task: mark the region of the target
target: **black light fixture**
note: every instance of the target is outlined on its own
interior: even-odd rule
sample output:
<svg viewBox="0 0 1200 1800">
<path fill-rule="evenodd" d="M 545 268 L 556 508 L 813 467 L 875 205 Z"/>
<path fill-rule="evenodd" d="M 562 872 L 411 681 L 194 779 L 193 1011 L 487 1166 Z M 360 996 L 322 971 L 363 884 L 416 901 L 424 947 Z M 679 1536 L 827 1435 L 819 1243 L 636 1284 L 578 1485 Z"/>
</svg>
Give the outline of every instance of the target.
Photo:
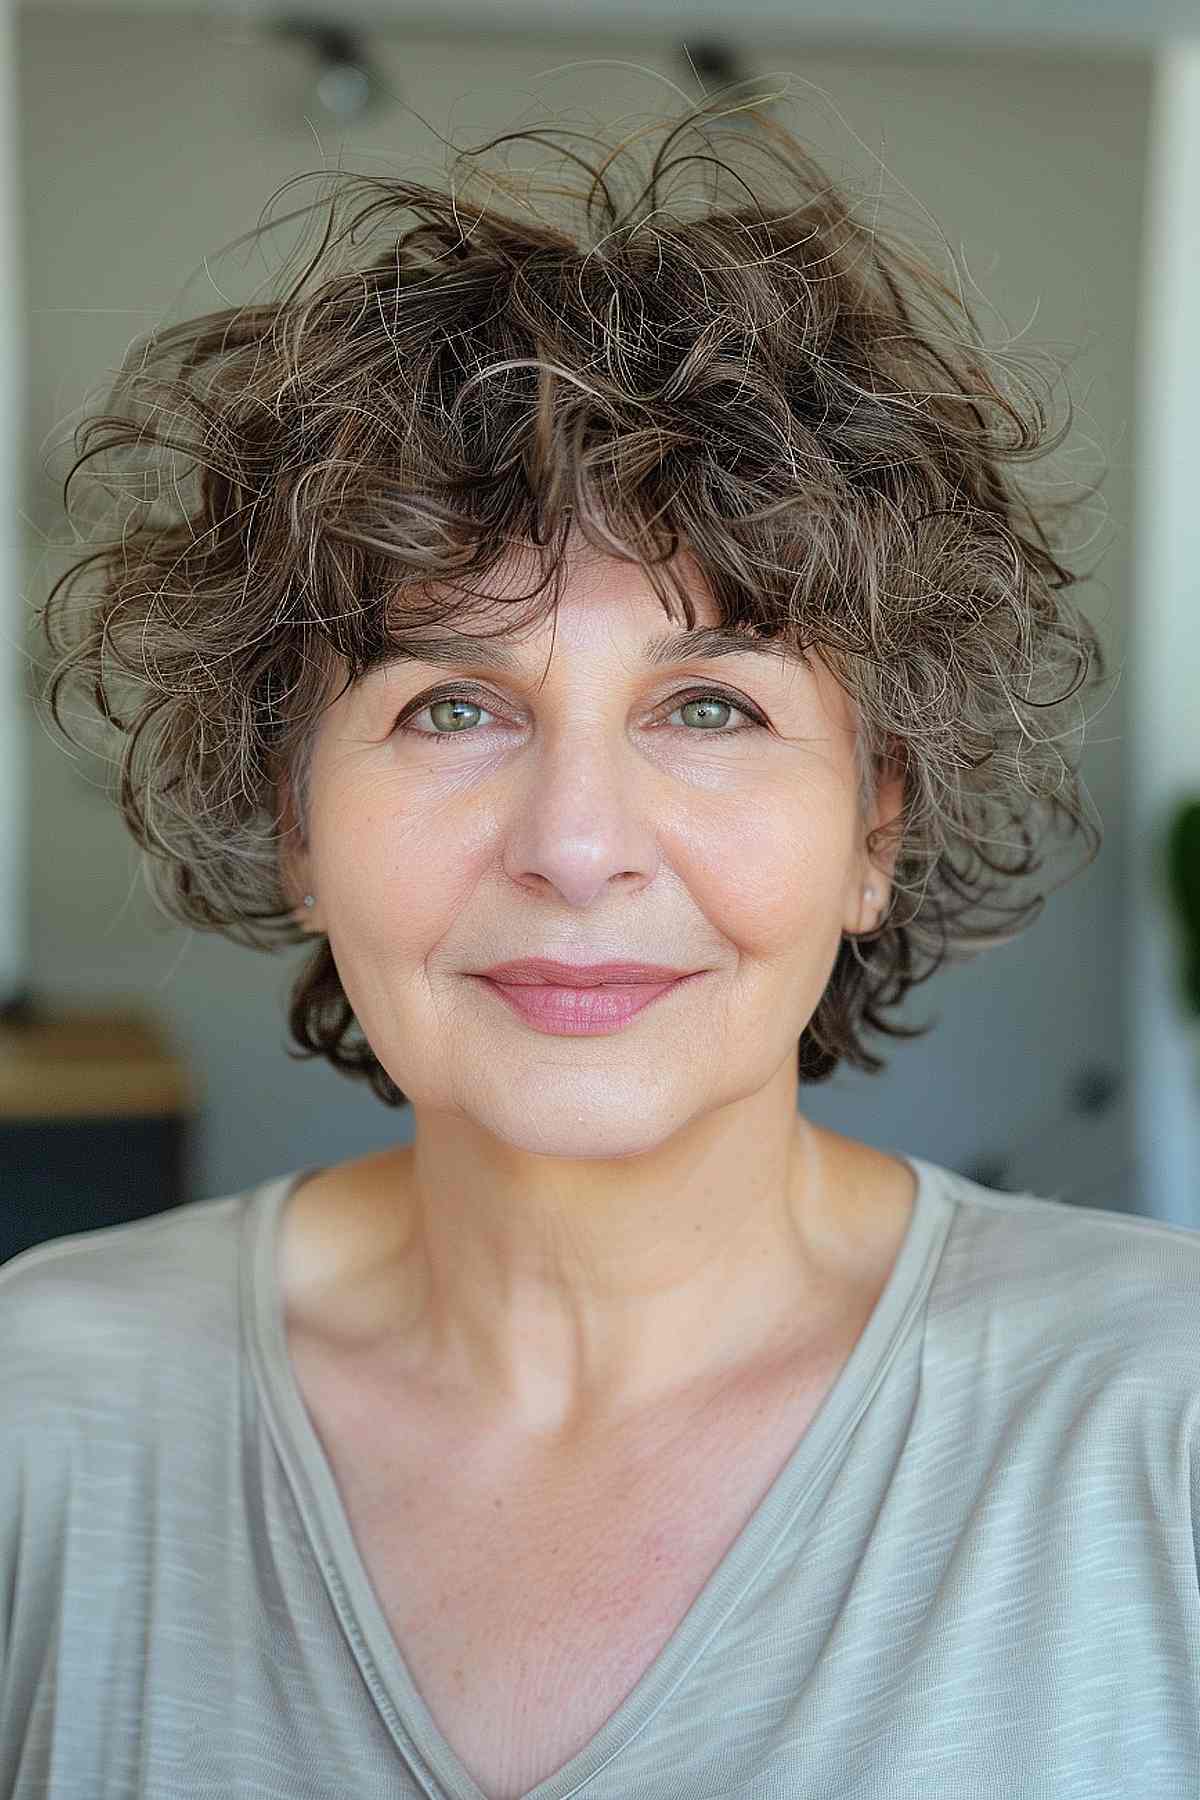
<svg viewBox="0 0 1200 1800">
<path fill-rule="evenodd" d="M 682 46 L 681 53 L 686 64 L 700 80 L 722 88 L 740 79 L 741 61 L 731 44 L 727 41 L 690 39 Z"/>
<path fill-rule="evenodd" d="M 380 90 L 378 80 L 360 37 L 344 25 L 316 18 L 289 15 L 274 20 L 271 27 L 275 35 L 297 39 L 307 44 L 317 64 L 314 91 L 317 102 L 331 116 L 343 123 L 363 116 L 376 103 Z"/>
</svg>

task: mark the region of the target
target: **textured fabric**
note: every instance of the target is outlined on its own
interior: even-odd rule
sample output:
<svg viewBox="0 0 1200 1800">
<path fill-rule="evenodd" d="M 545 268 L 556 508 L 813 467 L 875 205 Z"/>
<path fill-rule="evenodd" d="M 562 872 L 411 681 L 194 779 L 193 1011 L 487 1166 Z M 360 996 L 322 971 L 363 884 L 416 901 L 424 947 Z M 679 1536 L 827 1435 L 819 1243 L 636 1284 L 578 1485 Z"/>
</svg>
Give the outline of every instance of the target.
<svg viewBox="0 0 1200 1800">
<path fill-rule="evenodd" d="M 651 1667 L 590 1743 L 534 1791 L 538 1800 L 723 1800 L 1195 1800 L 1200 1793 L 1200 1581 L 1197 1574 L 1200 1232 L 979 1186 L 936 1164 L 908 1157 L 920 1181 L 912 1222 L 890 1280 L 843 1372 L 762 1502 Z M 31 1249 L 0 1269 L 0 1794 L 7 1800 L 413 1800 L 481 1800 L 412 1685 L 363 1570 L 330 1468 L 287 1360 L 275 1263 L 280 1205 L 306 1168 L 239 1193 Z"/>
</svg>

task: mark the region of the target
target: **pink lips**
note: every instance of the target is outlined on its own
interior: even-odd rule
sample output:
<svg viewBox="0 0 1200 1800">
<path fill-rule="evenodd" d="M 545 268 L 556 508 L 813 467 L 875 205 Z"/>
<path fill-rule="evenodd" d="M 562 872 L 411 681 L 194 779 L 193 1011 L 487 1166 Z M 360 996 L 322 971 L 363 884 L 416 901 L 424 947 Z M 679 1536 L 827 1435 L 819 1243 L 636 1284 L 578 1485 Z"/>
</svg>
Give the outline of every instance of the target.
<svg viewBox="0 0 1200 1800">
<path fill-rule="evenodd" d="M 634 983 L 674 981 L 686 975 L 688 971 L 663 965 L 625 961 L 575 965 L 544 958 L 528 958 L 494 965 L 478 973 L 490 980 L 525 985 L 542 985 L 555 984 L 567 987 L 586 988 L 606 983 Z"/>
<path fill-rule="evenodd" d="M 531 982 L 527 976 L 519 982 L 480 977 L 488 988 L 535 1029 L 555 1035 L 601 1035 L 621 1028 L 646 1007 L 705 972 L 701 970 L 694 975 L 672 975 L 666 980 L 611 981 L 589 986 L 565 986 L 560 983 Z"/>
</svg>

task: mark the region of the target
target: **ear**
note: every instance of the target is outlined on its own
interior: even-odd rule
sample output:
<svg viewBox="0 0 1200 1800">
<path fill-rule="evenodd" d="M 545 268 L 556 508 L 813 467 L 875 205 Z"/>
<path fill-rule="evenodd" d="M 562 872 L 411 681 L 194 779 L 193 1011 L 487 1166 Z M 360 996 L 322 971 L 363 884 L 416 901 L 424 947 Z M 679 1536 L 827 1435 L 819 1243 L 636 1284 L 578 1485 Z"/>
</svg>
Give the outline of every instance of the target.
<svg viewBox="0 0 1200 1800">
<path fill-rule="evenodd" d="M 872 830 L 899 824 L 903 812 L 905 785 L 905 773 L 902 765 L 889 761 L 884 767 L 877 784 L 876 799 L 870 826 Z M 901 841 L 901 833 L 897 829 L 877 854 L 886 879 L 891 880 Z"/>
<path fill-rule="evenodd" d="M 883 827 L 898 826 L 903 813 L 905 788 L 905 763 L 903 758 L 890 757 L 882 764 L 876 787 L 875 803 L 863 833 L 864 846 L 856 906 L 852 896 L 850 911 L 858 913 L 857 922 L 846 928 L 858 931 L 872 931 L 887 913 L 890 886 L 902 839 L 900 829 L 894 830 L 872 856 L 866 852 L 865 841 L 869 833 Z M 875 900 L 869 899 L 863 890 L 869 887 L 874 890 Z"/>
<path fill-rule="evenodd" d="M 275 786 L 277 816 L 279 821 L 278 864 L 280 882 L 286 902 L 298 913 L 303 922 L 308 923 L 311 909 L 304 907 L 302 895 L 310 891 L 310 853 L 304 841 L 289 778 L 285 772 L 278 779 Z"/>
</svg>

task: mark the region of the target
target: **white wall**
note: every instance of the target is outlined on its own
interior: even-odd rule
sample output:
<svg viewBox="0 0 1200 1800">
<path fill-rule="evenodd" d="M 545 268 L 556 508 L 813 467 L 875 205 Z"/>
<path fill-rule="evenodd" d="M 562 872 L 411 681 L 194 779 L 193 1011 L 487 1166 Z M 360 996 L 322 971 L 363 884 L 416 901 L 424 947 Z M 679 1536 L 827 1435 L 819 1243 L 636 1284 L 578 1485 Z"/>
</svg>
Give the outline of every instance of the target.
<svg viewBox="0 0 1200 1800">
<path fill-rule="evenodd" d="M 16 23 L 11 0 L 0 0 L 0 1009 L 24 990 L 29 978 L 28 906 L 29 900 L 28 841 L 29 780 L 25 696 L 24 622 L 21 598 L 25 572 L 22 482 L 26 471 L 24 356 L 25 321 L 18 198 L 19 178 L 16 73 Z"/>
<path fill-rule="evenodd" d="M 1131 634 L 1130 885 L 1134 932 L 1129 1010 L 1135 1049 L 1137 1152 L 1143 1190 L 1162 1196 L 1160 1216 L 1185 1225 L 1200 1226 L 1200 1023 L 1185 1012 L 1178 999 L 1178 941 L 1157 877 L 1163 826 L 1180 800 L 1200 797 L 1200 507 L 1197 503 L 1197 422 L 1200 418 L 1200 42 L 1164 49 L 1157 70 L 1147 180 L 1147 224 L 1142 272 L 1142 328 L 1137 366 L 1141 398 L 1138 449 L 1137 605 Z"/>
<path fill-rule="evenodd" d="M 949 47 L 966 55 L 1001 48 L 1038 52 L 1051 47 L 1106 46 L 1126 53 L 1187 34 L 1195 22 L 1191 0 L 1062 0 L 1004 0 L 1000 6 L 981 0 L 906 0 L 902 9 L 892 0 L 739 0 L 735 19 L 739 32 L 777 40 L 785 33 L 813 49 L 900 48 L 939 51 Z M 569 14 L 575 30 L 626 36 L 651 30 L 674 42 L 707 43 L 729 31 L 732 19 L 727 0 L 575 0 Z M 354 16 L 394 30 L 437 33 L 442 36 L 472 37 L 496 28 L 496 0 L 440 0 L 435 13 L 426 0 L 355 0 L 354 7 L 332 7 L 323 0 L 295 0 L 286 9 L 289 16 Z M 560 0 L 504 0 L 504 29 L 546 42 L 562 29 L 566 10 Z M 122 10 L 154 15 L 194 13 L 197 0 L 123 0 Z M 222 0 L 210 10 L 248 20 L 268 14 L 271 0 Z M 76 11 L 111 11 L 111 0 L 65 0 Z M 23 8 L 38 12 L 59 9 L 64 0 L 22 0 Z"/>
<path fill-rule="evenodd" d="M 898 223 L 934 243 L 918 202 L 930 207 L 1010 329 L 1062 350 L 1080 413 L 1075 476 L 1108 462 L 1102 575 L 1081 597 L 1121 660 L 1128 603 L 1133 346 L 1150 66 L 1140 58 L 885 50 L 833 53 L 778 39 L 741 46 L 753 70 L 787 69 L 817 85 L 809 115 L 792 115 L 830 166 L 873 191 L 880 177 L 854 133 L 884 157 Z M 22 15 L 20 56 L 31 319 L 31 467 L 64 435 L 63 421 L 148 324 L 245 295 L 266 273 L 261 257 L 226 258 L 177 295 L 202 258 L 255 224 L 261 205 L 284 178 L 340 155 L 339 132 L 315 122 L 304 55 L 216 21 L 41 11 Z M 1060 1124 L 1068 1082 L 1094 1057 L 1128 1077 L 1122 688 L 1099 721 L 1083 765 L 1091 797 L 1109 832 L 1101 860 L 1059 893 L 1020 943 L 938 977 L 915 992 L 901 1019 L 939 1021 L 919 1043 L 878 1043 L 891 1067 L 877 1079 L 844 1074 L 803 1100 L 811 1116 L 853 1136 L 969 1169 L 977 1158 L 1035 1139 L 1016 1167 L 1019 1184 L 1101 1206 L 1154 1211 L 1160 1200 L 1135 1188 L 1130 1117 L 1122 1105 L 1100 1122 Z M 139 884 L 136 855 L 103 793 L 103 770 L 70 759 L 34 728 L 33 965 L 43 991 L 135 999 L 162 1019 L 191 1058 L 209 1095 L 195 1180 L 197 1194 L 221 1193 L 304 1163 L 334 1161 L 409 1135 L 410 1123 L 328 1069 L 285 1059 L 284 1001 L 303 952 L 267 957 L 157 922 Z M 607 116 L 677 103 L 651 79 L 656 68 L 695 95 L 674 37 L 445 39 L 391 32 L 369 40 L 394 92 L 461 142 L 579 104 Z M 443 152 L 410 113 L 398 109 L 346 134 L 344 162 L 440 176 Z M 39 526 L 61 537 L 54 484 L 35 470 Z M 32 549 L 31 601 L 62 562 Z M 538 72 L 594 56 L 625 60 L 626 68 L 569 68 L 543 80 Z"/>
</svg>

